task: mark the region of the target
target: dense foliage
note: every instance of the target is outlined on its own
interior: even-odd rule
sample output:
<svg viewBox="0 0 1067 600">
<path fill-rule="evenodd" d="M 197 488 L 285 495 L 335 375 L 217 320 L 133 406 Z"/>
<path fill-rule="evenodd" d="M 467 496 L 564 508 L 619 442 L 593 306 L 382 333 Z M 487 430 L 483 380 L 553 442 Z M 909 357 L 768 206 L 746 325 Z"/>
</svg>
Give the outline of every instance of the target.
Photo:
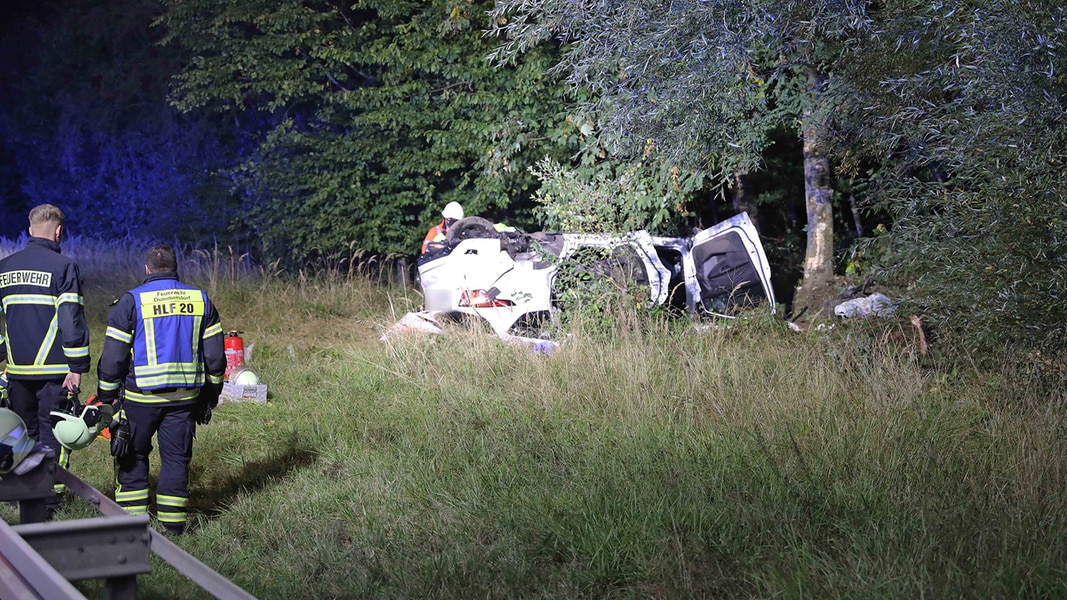
<svg viewBox="0 0 1067 600">
<path fill-rule="evenodd" d="M 606 162 L 582 167 L 570 167 L 545 158 L 532 168 L 541 183 L 534 195 L 538 206 L 536 212 L 547 230 L 582 232 L 624 232 L 640 230 L 673 233 L 679 230 L 683 218 L 688 216 L 687 203 L 693 192 L 702 189 L 705 183 L 704 171 L 684 169 L 656 161 L 629 163 Z"/>
<path fill-rule="evenodd" d="M 914 308 L 931 316 L 945 334 L 955 334 L 950 348 L 976 350 L 984 357 L 1024 361 L 1060 377 L 1067 376 L 1062 354 L 1067 324 L 1067 226 L 1067 181 L 1062 177 L 1067 151 L 1067 12 L 1059 1 L 1033 0 L 1009 11 L 991 2 L 965 2 L 955 6 L 908 3 L 864 49 L 852 74 L 867 94 L 867 138 L 878 153 L 888 157 L 867 198 L 892 212 L 892 233 L 874 249 L 886 258 L 888 274 L 909 285 Z M 871 72 L 884 74 L 877 82 L 869 80 Z"/>
<path fill-rule="evenodd" d="M 174 99 L 183 110 L 206 108 L 258 120 L 265 135 L 233 174 L 248 203 L 243 224 L 259 236 L 267 254 L 298 256 L 354 247 L 375 252 L 412 253 L 447 201 L 459 201 L 469 214 L 483 214 L 527 225 L 532 176 L 526 167 L 542 157 L 565 158 L 577 148 L 581 134 L 577 124 L 565 117 L 563 89 L 545 75 L 553 49 L 546 48 L 511 68 L 495 69 L 483 59 L 495 42 L 483 35 L 490 3 L 414 2 L 383 0 L 296 3 L 273 0 L 232 3 L 215 0 L 168 0 L 160 25 L 167 29 L 169 45 L 188 49 L 195 57 L 178 78 Z"/>
</svg>

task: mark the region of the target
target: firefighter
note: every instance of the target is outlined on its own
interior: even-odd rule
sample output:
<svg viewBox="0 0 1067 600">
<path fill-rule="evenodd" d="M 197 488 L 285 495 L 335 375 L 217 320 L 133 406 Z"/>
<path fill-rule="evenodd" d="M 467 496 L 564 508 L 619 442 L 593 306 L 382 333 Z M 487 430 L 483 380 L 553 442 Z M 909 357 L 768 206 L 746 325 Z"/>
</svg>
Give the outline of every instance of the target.
<svg viewBox="0 0 1067 600">
<path fill-rule="evenodd" d="M 156 515 L 167 535 L 182 535 L 187 521 L 188 473 L 196 424 L 207 425 L 221 392 L 226 364 L 223 331 L 217 311 L 205 292 L 179 281 L 175 250 L 169 245 L 156 245 L 148 251 L 145 263 L 146 277 L 142 285 L 123 295 L 110 310 L 103 351 L 98 366 L 98 399 L 105 403 L 115 401 L 125 388 L 119 416 L 119 430 L 112 437 L 112 452 L 116 461 L 117 482 L 115 500 L 131 514 L 148 514 L 149 505 L 149 456 L 155 435 L 161 462 L 156 493 Z"/>
<path fill-rule="evenodd" d="M 426 235 L 422 246 L 421 253 L 424 254 L 429 251 L 442 248 L 446 239 L 447 229 L 454 223 L 459 220 L 464 218 L 464 211 L 462 207 L 459 203 L 452 201 L 445 206 L 441 214 L 443 218 L 441 222 L 430 229 Z"/>
<path fill-rule="evenodd" d="M 69 451 L 58 444 L 51 429 L 50 414 L 56 404 L 70 393 L 76 393 L 82 377 L 90 368 L 89 333 L 84 313 L 80 271 L 75 261 L 62 255 L 59 243 L 63 233 L 64 213 L 50 203 L 33 207 L 29 214 L 29 238 L 25 248 L 0 260 L 0 312 L 6 320 L 7 340 L 0 336 L 0 360 L 6 360 L 9 401 L 12 408 L 26 424 L 28 435 L 59 454 L 59 465 L 69 467 Z M 62 484 L 56 484 L 53 496 L 45 501 L 50 515 L 56 508 L 66 488 Z"/>
</svg>

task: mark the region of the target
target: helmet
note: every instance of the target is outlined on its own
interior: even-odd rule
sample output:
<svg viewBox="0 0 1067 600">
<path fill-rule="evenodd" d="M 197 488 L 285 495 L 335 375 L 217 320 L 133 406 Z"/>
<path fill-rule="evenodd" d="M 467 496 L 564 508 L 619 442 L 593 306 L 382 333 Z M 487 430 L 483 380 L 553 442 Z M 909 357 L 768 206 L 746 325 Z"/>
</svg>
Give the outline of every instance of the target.
<svg viewBox="0 0 1067 600">
<path fill-rule="evenodd" d="M 9 409 L 0 408 L 0 474 L 6 474 L 21 462 L 25 457 L 31 453 L 35 445 L 35 441 L 29 437 L 24 422 L 16 413 Z"/>
<path fill-rule="evenodd" d="M 50 414 L 50 420 L 54 437 L 65 448 L 69 450 L 77 450 L 85 448 L 92 443 L 103 429 L 110 423 L 113 412 L 112 406 L 108 404 L 90 405 L 81 406 L 74 397 L 68 397 L 59 402 Z"/>
<path fill-rule="evenodd" d="M 259 379 L 256 373 L 247 367 L 240 367 L 233 372 L 231 376 L 231 381 L 237 385 L 247 386 L 256 385 L 259 383 Z"/>
<path fill-rule="evenodd" d="M 464 218 L 464 211 L 462 207 L 459 203 L 452 201 L 445 206 L 441 213 L 443 218 L 457 220 Z"/>
</svg>

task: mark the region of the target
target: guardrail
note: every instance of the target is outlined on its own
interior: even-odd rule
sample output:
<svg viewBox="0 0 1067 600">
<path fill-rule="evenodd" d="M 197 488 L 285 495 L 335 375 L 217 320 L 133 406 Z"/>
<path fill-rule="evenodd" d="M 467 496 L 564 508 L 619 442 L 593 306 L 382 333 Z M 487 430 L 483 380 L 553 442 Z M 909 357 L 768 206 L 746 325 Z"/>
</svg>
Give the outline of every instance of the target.
<svg viewBox="0 0 1067 600">
<path fill-rule="evenodd" d="M 39 468 L 27 475 L 3 480 L 5 492 L 0 499 L 19 500 L 23 524 L 12 526 L 0 519 L 0 598 L 16 600 L 85 600 L 84 596 L 70 582 L 85 579 L 105 579 L 105 595 L 110 600 L 133 600 L 136 596 L 136 575 L 150 572 L 149 552 L 154 553 L 191 581 L 219 600 L 256 600 L 253 596 L 216 572 L 151 528 L 148 515 L 133 516 L 108 497 L 62 467 L 54 466 L 54 461 L 46 468 Z M 44 523 L 38 516 L 43 509 L 43 497 L 51 491 L 53 481 L 65 484 L 69 490 L 94 506 L 104 517 Z"/>
<path fill-rule="evenodd" d="M 8 524 L 0 519 L 0 579 L 0 598 L 18 600 L 85 600 L 84 596 Z"/>
</svg>

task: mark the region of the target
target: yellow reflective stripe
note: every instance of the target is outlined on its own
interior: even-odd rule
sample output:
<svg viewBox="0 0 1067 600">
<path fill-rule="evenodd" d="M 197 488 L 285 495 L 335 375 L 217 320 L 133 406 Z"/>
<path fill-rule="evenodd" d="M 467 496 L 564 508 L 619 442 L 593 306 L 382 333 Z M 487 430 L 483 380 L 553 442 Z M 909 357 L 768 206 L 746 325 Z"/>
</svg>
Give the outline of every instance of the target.
<svg viewBox="0 0 1067 600">
<path fill-rule="evenodd" d="M 162 505 L 179 508 L 182 508 L 186 506 L 189 500 L 188 498 L 158 494 L 157 495 L 157 504 Z"/>
<path fill-rule="evenodd" d="M 154 320 L 148 319 L 142 319 L 145 329 L 145 339 L 147 355 L 148 355 L 149 365 L 154 365 L 158 359 L 156 351 L 156 344 L 154 326 Z"/>
<path fill-rule="evenodd" d="M 143 515 L 148 513 L 148 505 L 147 504 L 143 505 L 122 505 L 122 507 L 128 514 L 135 515 Z"/>
<path fill-rule="evenodd" d="M 200 347 L 201 341 L 199 336 L 194 335 L 192 341 L 192 351 L 194 356 L 199 356 L 200 352 Z M 201 325 L 203 319 L 201 315 L 194 317 L 193 331 L 196 332 L 200 331 Z"/>
<path fill-rule="evenodd" d="M 183 372 L 194 373 L 199 370 L 199 362 L 167 362 L 165 363 L 158 363 L 151 365 L 139 365 L 135 367 L 139 375 L 147 375 L 164 374 L 170 372 Z"/>
<path fill-rule="evenodd" d="M 17 365 L 11 362 L 9 354 L 8 368 L 9 375 L 64 375 L 69 372 L 69 365 Z"/>
<path fill-rule="evenodd" d="M 4 298 L 3 303 L 5 309 L 12 305 L 43 305 L 53 307 L 57 304 L 54 296 L 31 294 L 13 294 Z"/>
<path fill-rule="evenodd" d="M 184 523 L 188 521 L 187 513 L 183 512 L 169 512 L 157 511 L 157 517 L 160 522 L 167 523 Z"/>
<path fill-rule="evenodd" d="M 120 382 L 109 382 L 101 380 L 97 383 L 100 390 L 107 391 L 112 391 L 117 390 L 120 386 Z"/>
<path fill-rule="evenodd" d="M 66 448 L 60 445 L 60 456 L 57 462 L 63 469 L 70 469 L 70 451 Z M 66 493 L 66 486 L 58 483 L 56 484 L 52 484 L 52 493 Z"/>
<path fill-rule="evenodd" d="M 162 375 L 151 377 L 135 377 L 135 384 L 147 392 L 158 389 L 170 387 L 175 388 L 179 387 L 188 388 L 201 387 L 204 379 L 195 375 L 172 374 L 170 375 Z"/>
<path fill-rule="evenodd" d="M 58 313 L 52 315 L 53 317 L 49 324 L 47 333 L 39 349 L 34 361 L 34 365 L 43 365 L 55 340 L 58 330 Z"/>
<path fill-rule="evenodd" d="M 131 343 L 133 338 L 132 333 L 126 332 L 112 326 L 108 326 L 106 332 L 106 336 L 116 340 L 117 341 L 128 344 Z"/>
<path fill-rule="evenodd" d="M 85 357 L 89 356 L 89 349 L 88 345 L 83 347 L 70 348 L 64 347 L 63 350 L 65 356 L 69 358 Z"/>
<path fill-rule="evenodd" d="M 173 402 L 196 399 L 199 394 L 199 389 L 195 388 L 194 389 L 182 390 L 161 394 L 138 393 L 131 390 L 127 390 L 125 396 L 126 400 L 144 403 L 158 403 Z"/>
<path fill-rule="evenodd" d="M 220 323 L 215 323 L 207 328 L 204 333 L 204 338 L 206 339 L 212 337 L 216 335 L 220 335 L 224 332 Z"/>
<path fill-rule="evenodd" d="M 224 376 L 220 375 L 214 375 L 208 374 L 207 377 L 208 381 L 215 384 L 221 384 L 224 380 Z"/>
<path fill-rule="evenodd" d="M 57 306 L 64 303 L 73 303 L 83 305 L 84 303 L 83 297 L 79 294 L 73 293 L 64 293 L 59 295 L 55 302 Z"/>
<path fill-rule="evenodd" d="M 123 491 L 120 489 L 116 489 L 115 496 L 116 502 L 131 502 L 139 500 L 147 500 L 149 496 L 149 490 L 145 488 L 143 489 Z M 121 489 L 121 485 L 117 487 Z"/>
<path fill-rule="evenodd" d="M 181 387 L 186 388 L 198 388 L 202 386 L 203 382 L 203 378 L 194 376 L 171 375 L 167 376 L 160 376 L 147 378 L 135 377 L 135 384 L 149 393 L 152 389 Z"/>
</svg>

